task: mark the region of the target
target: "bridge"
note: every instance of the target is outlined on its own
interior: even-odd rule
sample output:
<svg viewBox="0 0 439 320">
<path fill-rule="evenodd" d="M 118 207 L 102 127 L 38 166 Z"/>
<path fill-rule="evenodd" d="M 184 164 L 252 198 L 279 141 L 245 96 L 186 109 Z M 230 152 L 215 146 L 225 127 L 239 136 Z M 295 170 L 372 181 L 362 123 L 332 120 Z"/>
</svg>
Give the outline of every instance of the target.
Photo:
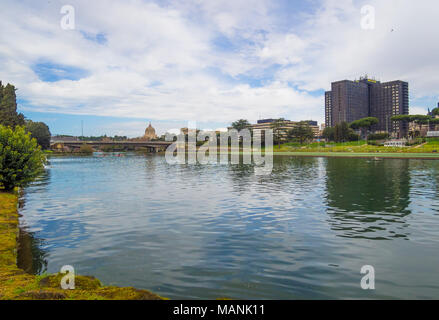
<svg viewBox="0 0 439 320">
<path fill-rule="evenodd" d="M 96 141 L 55 141 L 57 140 L 51 142 L 51 148 L 55 150 L 63 150 L 67 147 L 69 149 L 79 149 L 83 144 L 88 145 L 96 149 L 106 146 L 112 146 L 131 147 L 135 149 L 141 148 L 146 149 L 150 152 L 154 152 L 165 151 L 167 147 L 174 142 L 158 141 Z"/>
</svg>

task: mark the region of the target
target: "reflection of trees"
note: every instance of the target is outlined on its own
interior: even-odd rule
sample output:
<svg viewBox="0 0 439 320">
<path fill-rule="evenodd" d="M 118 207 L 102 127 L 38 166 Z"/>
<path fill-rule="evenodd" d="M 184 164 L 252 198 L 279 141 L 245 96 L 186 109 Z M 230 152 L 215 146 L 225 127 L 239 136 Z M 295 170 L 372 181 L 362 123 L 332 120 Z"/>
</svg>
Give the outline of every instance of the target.
<svg viewBox="0 0 439 320">
<path fill-rule="evenodd" d="M 17 265 L 26 272 L 32 274 L 39 274 L 44 273 L 47 269 L 48 262 L 47 261 L 47 252 L 43 249 L 44 241 L 36 236 L 35 232 L 31 232 L 25 229 L 27 228 L 20 226 L 19 231 L 17 257 Z M 32 184 L 33 188 L 38 192 L 45 192 L 51 177 L 50 170 L 45 170 Z M 19 206 L 20 211 L 25 208 L 25 201 L 26 189 L 20 189 Z"/>
<path fill-rule="evenodd" d="M 20 227 L 19 232 L 19 241 L 17 263 L 19 268 L 23 269 L 26 272 L 32 274 L 39 274 L 44 273 L 47 269 L 47 252 L 42 249 L 43 245 L 43 241 L 35 236 L 35 233 L 26 230 Z"/>
<path fill-rule="evenodd" d="M 411 213 L 408 209 L 409 201 L 409 187 L 410 183 L 409 164 L 408 160 L 383 160 L 379 161 L 359 159 L 331 159 L 327 160 L 327 177 L 326 186 L 328 213 L 332 229 L 337 231 L 340 236 L 356 238 L 385 239 L 401 237 L 408 237 L 404 232 L 406 225 L 405 217 Z"/>
<path fill-rule="evenodd" d="M 272 174 L 272 178 L 280 182 L 285 180 L 298 179 L 308 181 L 316 178 L 316 174 L 318 171 L 317 166 L 318 168 L 319 159 L 314 157 L 300 157 L 278 156 L 274 156 L 274 164 Z"/>
</svg>

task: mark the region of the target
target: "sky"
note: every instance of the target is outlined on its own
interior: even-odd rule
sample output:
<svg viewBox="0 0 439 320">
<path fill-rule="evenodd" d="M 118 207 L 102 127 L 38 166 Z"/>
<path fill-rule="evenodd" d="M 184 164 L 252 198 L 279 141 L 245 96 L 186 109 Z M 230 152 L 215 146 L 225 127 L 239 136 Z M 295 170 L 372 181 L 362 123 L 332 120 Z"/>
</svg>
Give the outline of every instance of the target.
<svg viewBox="0 0 439 320">
<path fill-rule="evenodd" d="M 438 0 L 358 0 L 168 0 L 147 1 L 135 0 L 72 0 L 66 1 L 3 0 L 0 15 L 0 81 L 17 86 L 19 110 L 30 120 L 47 122 L 53 134 L 81 135 L 83 122 L 84 135 L 114 135 L 141 136 L 150 121 L 159 134 L 194 123 L 201 129 L 215 129 L 227 127 L 235 120 L 243 118 L 253 122 L 263 118 L 285 118 L 291 120 L 324 120 L 324 91 L 329 90 L 331 82 L 346 79 L 354 80 L 366 74 L 381 81 L 402 80 L 410 83 L 410 114 L 424 113 L 439 102 L 439 28 L 437 24 L 439 5 Z M 375 10 L 374 28 L 364 28 L 365 4 Z M 67 12 L 61 10 L 66 4 L 74 8 L 74 28 L 70 28 L 73 20 L 66 20 Z"/>
</svg>

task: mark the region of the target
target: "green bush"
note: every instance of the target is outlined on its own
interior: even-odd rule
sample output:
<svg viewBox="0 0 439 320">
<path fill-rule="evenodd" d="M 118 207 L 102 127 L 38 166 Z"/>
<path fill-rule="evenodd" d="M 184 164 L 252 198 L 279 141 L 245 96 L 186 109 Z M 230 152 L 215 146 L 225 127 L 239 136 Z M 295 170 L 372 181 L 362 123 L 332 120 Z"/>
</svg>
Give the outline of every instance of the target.
<svg viewBox="0 0 439 320">
<path fill-rule="evenodd" d="M 14 129 L 0 125 L 0 184 L 7 192 L 11 191 L 16 187 L 22 187 L 36 178 L 39 174 L 43 172 L 46 159 L 40 147 L 37 143 L 36 139 L 32 139 L 29 133 L 27 133 L 23 127 L 18 126 Z"/>
<path fill-rule="evenodd" d="M 348 139 L 348 141 L 358 141 L 360 140 L 360 136 L 357 134 L 353 132 L 349 132 Z"/>
</svg>

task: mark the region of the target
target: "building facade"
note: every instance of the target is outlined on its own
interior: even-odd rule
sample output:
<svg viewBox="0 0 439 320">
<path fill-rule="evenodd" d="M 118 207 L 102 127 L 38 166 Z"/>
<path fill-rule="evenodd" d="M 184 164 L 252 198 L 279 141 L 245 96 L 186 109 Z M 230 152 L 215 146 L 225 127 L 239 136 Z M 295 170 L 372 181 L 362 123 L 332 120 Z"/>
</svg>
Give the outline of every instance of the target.
<svg viewBox="0 0 439 320">
<path fill-rule="evenodd" d="M 296 121 L 284 120 L 281 127 L 279 129 L 280 135 L 283 140 L 287 140 L 288 132 L 294 128 L 300 123 L 304 123 L 308 124 L 313 132 L 314 137 L 317 138 L 320 136 L 320 129 L 318 125 L 317 121 L 310 120 L 304 121 Z M 259 130 L 264 131 L 262 130 L 272 129 L 272 123 L 278 120 L 276 119 L 261 119 L 263 120 L 258 120 L 256 124 L 252 124 L 248 129 L 255 130 Z"/>
<path fill-rule="evenodd" d="M 395 137 L 401 137 L 405 135 L 408 129 L 406 124 L 390 120 L 393 115 L 400 115 L 409 114 L 409 94 L 408 83 L 399 80 L 383 83 L 366 77 L 356 81 L 344 80 L 331 83 L 331 91 L 325 92 L 325 123 L 326 127 L 333 127 L 341 122 L 351 122 L 366 117 L 378 117 L 379 123 L 371 128 L 373 132 L 388 132 Z"/>
</svg>

